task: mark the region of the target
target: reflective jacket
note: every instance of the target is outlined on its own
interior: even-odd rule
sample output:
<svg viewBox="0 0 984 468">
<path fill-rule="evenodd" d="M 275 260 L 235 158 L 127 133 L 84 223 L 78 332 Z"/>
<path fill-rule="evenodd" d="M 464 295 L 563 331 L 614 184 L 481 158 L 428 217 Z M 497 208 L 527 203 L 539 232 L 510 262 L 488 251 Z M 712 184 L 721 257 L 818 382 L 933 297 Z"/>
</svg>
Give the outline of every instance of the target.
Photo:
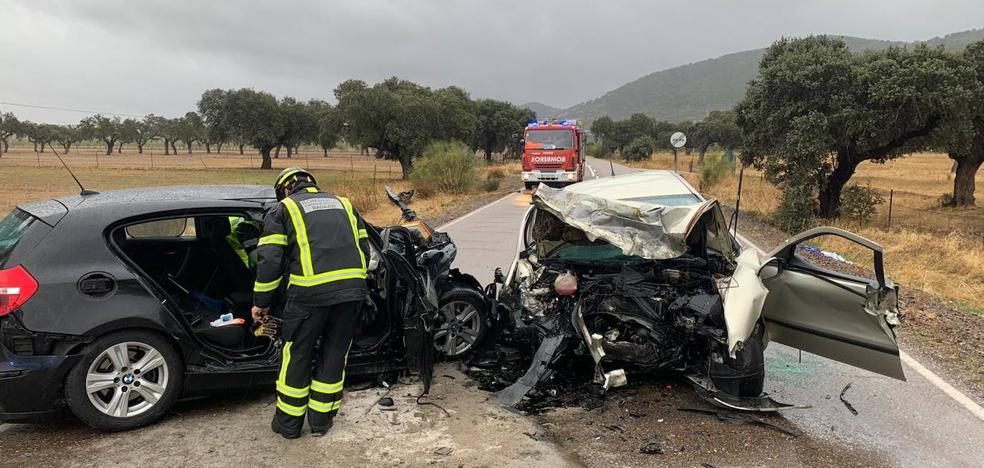
<svg viewBox="0 0 984 468">
<path fill-rule="evenodd" d="M 261 307 L 270 307 L 282 285 L 286 283 L 286 301 L 307 305 L 330 305 L 344 302 L 364 300 L 366 293 L 366 277 L 369 249 L 365 224 L 348 199 L 321 192 L 311 186 L 301 186 L 265 215 L 262 237 L 258 241 L 256 280 L 254 287 L 254 305 Z"/>
</svg>

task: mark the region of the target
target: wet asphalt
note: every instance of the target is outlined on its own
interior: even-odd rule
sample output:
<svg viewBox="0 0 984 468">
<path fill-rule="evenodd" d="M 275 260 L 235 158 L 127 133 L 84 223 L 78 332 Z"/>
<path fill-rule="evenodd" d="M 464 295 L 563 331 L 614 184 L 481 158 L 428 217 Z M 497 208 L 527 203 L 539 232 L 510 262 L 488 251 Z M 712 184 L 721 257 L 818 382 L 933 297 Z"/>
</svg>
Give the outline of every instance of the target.
<svg viewBox="0 0 984 468">
<path fill-rule="evenodd" d="M 701 444 L 703 457 L 677 460 L 685 465 L 694 463 L 756 465 L 793 464 L 815 466 L 828 464 L 866 466 L 984 466 L 984 421 L 906 363 L 904 367 L 908 382 L 901 382 L 774 343 L 766 351 L 766 391 L 779 401 L 812 407 L 785 411 L 769 421 L 804 432 L 799 438 L 763 433 L 758 440 L 770 450 L 751 450 L 745 437 L 712 437 Z M 514 193 L 444 227 L 460 247 L 456 266 L 477 276 L 484 283 L 490 281 L 495 266 L 507 271 L 516 253 L 519 225 L 529 205 L 529 194 Z M 698 417 L 659 418 L 661 437 L 673 439 L 674 434 L 690 434 Z M 586 179 L 610 176 L 613 167 L 616 175 L 635 171 L 626 167 L 590 158 Z M 619 459 L 619 444 L 606 444 L 597 449 L 612 451 L 611 456 L 601 457 L 606 463 L 616 459 L 625 462 L 637 456 L 636 450 Z M 560 443 L 573 443 L 575 428 L 558 427 L 552 430 Z M 840 399 L 841 391 L 849 384 L 844 397 L 859 413 L 854 415 Z M 776 450 L 802 454 L 791 458 L 775 458 Z M 690 393 L 685 386 L 675 385 L 672 391 Z M 678 464 L 668 459 L 652 459 L 654 463 Z M 569 424 L 586 424 L 582 416 L 571 420 Z M 588 465 L 595 454 L 584 456 Z M 747 458 L 733 456 L 736 452 L 747 454 Z M 550 424 L 565 424 L 562 418 Z M 618 399 L 617 389 L 609 397 Z M 691 398 L 682 394 L 676 396 L 684 400 Z M 728 434 L 734 434 L 734 428 L 728 426 Z M 770 250 L 772 246 L 762 245 L 761 249 Z M 576 446 L 570 448 L 583 456 Z"/>
</svg>

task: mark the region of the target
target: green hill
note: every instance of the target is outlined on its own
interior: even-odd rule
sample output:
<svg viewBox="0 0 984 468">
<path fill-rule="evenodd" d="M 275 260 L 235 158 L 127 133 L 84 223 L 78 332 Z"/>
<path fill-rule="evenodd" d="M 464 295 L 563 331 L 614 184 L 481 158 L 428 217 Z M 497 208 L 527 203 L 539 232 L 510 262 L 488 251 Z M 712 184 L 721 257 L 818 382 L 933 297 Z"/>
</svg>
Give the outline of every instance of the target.
<svg viewBox="0 0 984 468">
<path fill-rule="evenodd" d="M 764 48 L 730 54 L 653 73 L 626 84 L 595 99 L 561 110 L 537 103 L 523 105 L 545 117 L 577 118 L 589 121 L 607 115 L 615 119 L 628 118 L 632 113 L 642 112 L 654 118 L 673 122 L 703 119 L 710 111 L 732 108 L 743 96 L 748 82 L 756 76 L 759 62 L 764 52 Z M 984 38 L 984 28 L 951 34 L 924 41 L 932 46 L 944 45 L 948 50 L 960 50 L 970 43 Z M 841 37 L 852 50 L 859 51 L 885 48 L 894 45 L 908 45 L 912 43 L 897 42 L 848 37 Z"/>
<path fill-rule="evenodd" d="M 531 103 L 522 104 L 520 107 L 528 109 L 534 112 L 538 118 L 553 118 L 564 112 L 564 109 L 554 107 L 537 102 L 529 102 Z"/>
</svg>

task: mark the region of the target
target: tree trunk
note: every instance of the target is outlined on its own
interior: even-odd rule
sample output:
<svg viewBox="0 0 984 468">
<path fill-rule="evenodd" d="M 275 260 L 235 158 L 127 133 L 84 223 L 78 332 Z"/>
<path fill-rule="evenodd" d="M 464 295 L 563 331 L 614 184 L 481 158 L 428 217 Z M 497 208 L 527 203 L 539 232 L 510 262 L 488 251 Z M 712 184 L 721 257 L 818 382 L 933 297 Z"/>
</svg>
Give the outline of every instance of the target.
<svg viewBox="0 0 984 468">
<path fill-rule="evenodd" d="M 403 180 L 408 180 L 412 167 L 412 161 L 410 156 L 402 154 L 398 156 L 402 171 L 402 176 Z"/>
<path fill-rule="evenodd" d="M 143 154 L 144 143 L 137 143 L 138 150 L 138 154 Z"/>
<path fill-rule="evenodd" d="M 493 148 L 491 146 L 487 146 L 484 150 L 485 155 L 485 159 L 487 163 L 491 163 L 492 161 Z"/>
<path fill-rule="evenodd" d="M 292 146 L 290 145 L 286 145 L 286 156 L 288 159 L 292 158 L 293 152 Z"/>
<path fill-rule="evenodd" d="M 840 199 L 842 191 L 855 172 L 856 168 L 860 162 L 850 154 L 843 152 L 838 152 L 837 157 L 837 164 L 835 168 L 821 187 L 819 201 L 820 205 L 818 214 L 821 218 L 830 219 L 838 217 L 840 213 Z"/>
<path fill-rule="evenodd" d="M 2 152 L 3 153 L 8 153 L 9 151 L 9 143 L 7 139 L 3 139 L 2 142 L 3 147 Z"/>
<path fill-rule="evenodd" d="M 122 142 L 120 142 L 117 148 L 117 153 L 120 154 L 121 154 L 124 146 L 124 143 Z"/>
<path fill-rule="evenodd" d="M 177 155 L 178 153 L 177 149 L 176 148 L 175 140 L 171 140 L 170 145 L 171 145 L 172 153 L 172 154 Z"/>
<path fill-rule="evenodd" d="M 262 157 L 262 162 L 260 168 L 263 169 L 272 169 L 271 151 L 271 147 L 260 147 L 260 153 Z"/>
<path fill-rule="evenodd" d="M 240 144 L 239 147 L 239 153 L 240 155 L 244 155 L 244 144 Z"/>
<path fill-rule="evenodd" d="M 69 153 L 72 143 L 70 142 L 63 145 L 64 151 L 63 155 L 64 154 L 66 155 Z"/>
<path fill-rule="evenodd" d="M 966 207 L 975 206 L 975 198 L 976 174 L 984 162 L 984 145 L 980 145 L 983 147 L 969 153 L 961 154 L 950 153 L 949 157 L 954 160 L 956 167 L 954 182 L 953 197 L 949 205 L 955 207 Z"/>
<path fill-rule="evenodd" d="M 701 146 L 698 153 L 698 166 L 703 168 L 703 164 L 705 159 L 705 155 L 707 148 L 707 146 Z"/>
<path fill-rule="evenodd" d="M 221 154 L 222 143 L 218 143 L 216 144 L 217 154 Z"/>
<path fill-rule="evenodd" d="M 207 154 L 211 154 L 211 146 L 209 142 L 205 142 L 206 152 Z"/>
<path fill-rule="evenodd" d="M 34 152 L 38 152 L 38 148 L 37 143 L 36 141 L 32 141 L 34 148 Z"/>
<path fill-rule="evenodd" d="M 168 138 L 164 138 L 164 153 L 165 155 L 169 155 L 169 146 L 170 142 Z"/>
<path fill-rule="evenodd" d="M 45 153 L 45 147 L 46 143 L 42 141 L 40 145 L 40 153 Z M 37 144 L 34 145 L 37 147 Z"/>
<path fill-rule="evenodd" d="M 186 142 L 187 148 L 187 153 L 189 154 L 193 154 L 192 151 L 192 142 Z"/>
<path fill-rule="evenodd" d="M 277 145 L 276 148 L 275 152 L 274 157 L 275 158 L 279 159 L 279 157 L 281 149 L 281 145 Z"/>
<path fill-rule="evenodd" d="M 324 157 L 328 157 L 328 148 L 326 147 L 322 147 L 323 151 Z"/>
<path fill-rule="evenodd" d="M 113 140 L 105 140 L 107 147 L 106 155 L 112 155 L 115 143 L 115 141 Z"/>
</svg>

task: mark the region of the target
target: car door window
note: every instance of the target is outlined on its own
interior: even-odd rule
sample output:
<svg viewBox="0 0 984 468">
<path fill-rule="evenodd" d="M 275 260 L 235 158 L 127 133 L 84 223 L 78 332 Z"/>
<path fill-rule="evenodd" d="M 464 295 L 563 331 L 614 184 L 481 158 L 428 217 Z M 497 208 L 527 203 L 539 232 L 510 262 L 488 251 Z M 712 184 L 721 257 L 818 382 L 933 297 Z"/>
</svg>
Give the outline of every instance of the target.
<svg viewBox="0 0 984 468">
<path fill-rule="evenodd" d="M 125 231 L 127 239 L 168 238 L 196 238 L 196 231 L 194 218 L 173 218 L 171 219 L 155 220 L 127 226 Z"/>
</svg>

